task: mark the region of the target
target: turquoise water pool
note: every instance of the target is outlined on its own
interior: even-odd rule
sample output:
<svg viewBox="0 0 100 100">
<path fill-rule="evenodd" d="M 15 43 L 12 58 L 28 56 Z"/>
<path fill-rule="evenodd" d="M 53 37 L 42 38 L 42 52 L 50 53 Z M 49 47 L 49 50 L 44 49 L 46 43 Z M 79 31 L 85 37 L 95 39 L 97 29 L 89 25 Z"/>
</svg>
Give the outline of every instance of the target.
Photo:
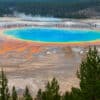
<svg viewBox="0 0 100 100">
<path fill-rule="evenodd" d="M 49 29 L 43 28 L 26 28 L 24 29 L 19 29 L 9 30 L 4 32 L 5 35 L 10 36 L 13 38 L 19 39 L 27 41 L 40 42 L 52 43 L 50 42 L 58 43 L 62 43 L 77 42 L 87 42 L 99 40 L 98 41 L 100 40 L 100 31 L 86 30 L 69 30 L 59 29 L 55 29 L 47 28 Z"/>
</svg>

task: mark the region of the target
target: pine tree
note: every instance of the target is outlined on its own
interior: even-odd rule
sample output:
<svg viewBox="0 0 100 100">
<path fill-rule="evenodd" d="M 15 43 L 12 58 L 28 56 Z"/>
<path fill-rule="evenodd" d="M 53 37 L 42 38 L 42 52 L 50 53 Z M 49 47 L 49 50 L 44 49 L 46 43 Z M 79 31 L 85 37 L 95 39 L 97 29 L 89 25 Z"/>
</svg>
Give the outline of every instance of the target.
<svg viewBox="0 0 100 100">
<path fill-rule="evenodd" d="M 72 88 L 72 90 L 70 94 L 70 99 L 68 100 L 83 100 L 82 96 L 81 95 L 81 90 L 78 88 Z"/>
<path fill-rule="evenodd" d="M 54 78 L 53 79 L 50 83 L 49 81 L 46 87 L 46 89 L 44 93 L 45 100 L 60 100 L 59 87 L 58 81 Z"/>
<path fill-rule="evenodd" d="M 0 77 L 0 100 L 9 100 L 10 96 L 10 95 L 8 87 L 8 81 L 4 72 L 3 69 L 2 69 Z"/>
<path fill-rule="evenodd" d="M 72 100 L 71 95 L 69 92 L 67 92 L 62 96 L 62 100 Z"/>
<path fill-rule="evenodd" d="M 23 95 L 24 96 L 24 100 L 33 100 L 31 95 L 27 86 L 26 85 L 25 91 Z"/>
<path fill-rule="evenodd" d="M 12 100 L 18 100 L 18 98 L 15 86 L 13 86 L 12 91 Z"/>
<path fill-rule="evenodd" d="M 86 57 L 87 58 L 83 60 L 81 64 L 80 68 L 78 72 L 78 77 L 80 80 L 80 87 L 82 95 L 83 100 L 100 100 L 100 57 L 96 48 L 95 46 L 93 50 L 90 48 L 88 53 Z"/>
<path fill-rule="evenodd" d="M 37 99 L 35 100 L 60 100 L 61 98 L 59 91 L 59 87 L 58 82 L 55 78 L 50 82 L 48 82 L 46 86 L 45 91 L 39 91 L 37 97 L 36 96 Z"/>
<path fill-rule="evenodd" d="M 42 90 L 40 88 L 35 99 L 36 100 L 42 100 Z"/>
</svg>

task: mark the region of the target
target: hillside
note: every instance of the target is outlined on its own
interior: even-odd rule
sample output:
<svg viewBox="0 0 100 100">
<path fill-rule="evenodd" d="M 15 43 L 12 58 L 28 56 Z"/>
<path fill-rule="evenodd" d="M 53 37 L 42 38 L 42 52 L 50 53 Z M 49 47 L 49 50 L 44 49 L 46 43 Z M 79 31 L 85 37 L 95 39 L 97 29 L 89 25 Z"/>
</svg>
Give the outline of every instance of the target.
<svg viewBox="0 0 100 100">
<path fill-rule="evenodd" d="M 88 2 L 89 1 L 90 2 L 91 0 L 71 0 L 69 1 L 69 0 L 59 0 L 59 1 L 58 0 L 42 0 L 42 1 L 41 0 L 0 0 L 0 1 L 8 2 L 9 1 L 9 2 L 23 2 L 23 1 L 28 1 L 28 2 L 53 2 L 56 1 L 56 2 Z M 98 1 L 98 0 L 95 1 Z M 93 1 L 93 0 L 92 0 Z"/>
<path fill-rule="evenodd" d="M 60 1 L 56 0 L 55 1 L 53 0 L 25 0 L 0 0 L 0 16 L 9 15 L 13 14 L 16 11 L 23 13 L 35 15 L 47 16 L 62 17 L 79 18 L 96 17 L 100 16 L 100 1 L 98 0 L 58 0 Z M 92 14 L 91 12 L 92 10 Z"/>
</svg>

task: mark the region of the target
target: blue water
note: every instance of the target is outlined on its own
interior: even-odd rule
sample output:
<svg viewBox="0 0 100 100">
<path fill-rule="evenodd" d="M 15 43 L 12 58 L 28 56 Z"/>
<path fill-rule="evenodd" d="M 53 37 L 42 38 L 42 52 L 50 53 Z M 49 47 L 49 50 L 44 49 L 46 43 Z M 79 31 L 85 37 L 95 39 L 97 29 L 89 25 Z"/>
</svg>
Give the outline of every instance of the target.
<svg viewBox="0 0 100 100">
<path fill-rule="evenodd" d="M 48 42 L 46 43 L 51 42 L 57 42 L 55 43 L 60 42 L 62 43 L 65 42 L 63 43 L 68 42 L 88 42 L 98 40 L 100 40 L 100 31 L 84 30 L 71 30 L 55 29 L 51 29 L 47 28 L 49 29 L 43 28 L 27 28 L 23 29 L 19 29 L 6 31 L 3 33 L 9 36 L 12 36 L 13 38 L 20 39 L 28 41 L 43 42 Z"/>
</svg>

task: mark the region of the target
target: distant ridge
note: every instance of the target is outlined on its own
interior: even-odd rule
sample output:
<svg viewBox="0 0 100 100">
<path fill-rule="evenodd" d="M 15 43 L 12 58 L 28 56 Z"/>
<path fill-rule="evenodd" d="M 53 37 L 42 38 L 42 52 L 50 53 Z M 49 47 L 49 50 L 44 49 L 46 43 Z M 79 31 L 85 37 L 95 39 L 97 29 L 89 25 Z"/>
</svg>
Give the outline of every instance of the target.
<svg viewBox="0 0 100 100">
<path fill-rule="evenodd" d="M 42 3 L 47 2 L 51 2 L 54 3 L 52 2 L 60 3 L 58 2 L 62 3 L 66 3 L 64 2 L 69 3 L 81 3 L 86 2 L 84 3 L 93 2 L 100 2 L 100 0 L 0 0 L 0 2 L 41 2 Z"/>
<path fill-rule="evenodd" d="M 8 15 L 12 15 L 14 11 L 22 12 L 27 14 L 36 15 L 47 16 L 62 17 L 67 18 L 65 17 L 74 18 L 83 18 L 94 17 L 96 18 L 100 16 L 100 0 L 0 0 L 0 16 Z"/>
</svg>

